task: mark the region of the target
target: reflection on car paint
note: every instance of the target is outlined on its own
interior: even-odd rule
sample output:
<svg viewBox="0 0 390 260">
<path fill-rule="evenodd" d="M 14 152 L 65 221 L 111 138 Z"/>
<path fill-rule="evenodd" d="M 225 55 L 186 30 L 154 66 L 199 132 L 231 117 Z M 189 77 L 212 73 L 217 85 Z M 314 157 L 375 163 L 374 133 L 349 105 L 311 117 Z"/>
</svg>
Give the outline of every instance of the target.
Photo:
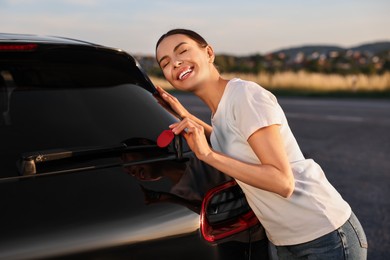
<svg viewBox="0 0 390 260">
<path fill-rule="evenodd" d="M 125 172 L 134 177 L 141 182 L 141 187 L 145 197 L 145 203 L 148 204 L 167 202 L 176 203 L 184 206 L 199 214 L 203 198 L 205 194 L 209 189 L 213 188 L 216 183 L 222 183 L 228 181 L 230 178 L 201 162 L 193 155 L 185 162 L 178 162 L 174 160 L 166 162 L 160 162 L 145 164 L 141 164 L 125 167 L 123 168 Z M 157 148 L 123 154 L 121 158 L 125 162 L 141 160 L 148 158 L 152 158 L 165 155 L 169 150 L 166 148 L 161 148 Z M 172 184 L 170 191 L 159 191 L 147 188 L 145 182 L 159 181 L 162 178 L 167 178 Z M 131 141 L 126 142 L 135 145 L 152 145 L 156 142 L 145 138 L 136 138 Z"/>
</svg>

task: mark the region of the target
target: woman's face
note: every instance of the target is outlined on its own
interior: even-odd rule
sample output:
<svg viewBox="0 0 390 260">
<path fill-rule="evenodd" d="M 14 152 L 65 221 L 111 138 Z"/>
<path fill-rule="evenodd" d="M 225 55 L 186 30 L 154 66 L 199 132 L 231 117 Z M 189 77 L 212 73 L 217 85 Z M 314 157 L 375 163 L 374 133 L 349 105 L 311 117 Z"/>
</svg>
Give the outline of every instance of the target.
<svg viewBox="0 0 390 260">
<path fill-rule="evenodd" d="M 208 46 L 204 48 L 200 47 L 199 44 L 187 36 L 181 34 L 177 34 L 166 37 L 159 45 L 156 51 L 156 57 L 166 79 L 171 85 L 177 89 L 185 91 L 193 91 L 200 84 L 201 84 L 211 76 L 211 65 L 213 68 L 214 54 L 212 48 Z"/>
</svg>

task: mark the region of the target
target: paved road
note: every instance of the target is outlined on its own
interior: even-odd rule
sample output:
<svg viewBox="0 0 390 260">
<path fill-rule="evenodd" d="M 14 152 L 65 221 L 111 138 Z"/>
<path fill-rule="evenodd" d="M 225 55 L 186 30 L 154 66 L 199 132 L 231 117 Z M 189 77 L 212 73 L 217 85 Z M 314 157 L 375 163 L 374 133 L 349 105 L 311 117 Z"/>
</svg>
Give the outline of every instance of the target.
<svg viewBox="0 0 390 260">
<path fill-rule="evenodd" d="M 390 259 L 390 124 L 390 100 L 374 100 L 310 98 L 279 98 L 279 102 L 285 111 L 291 127 L 306 158 L 312 158 L 318 162 L 325 171 L 329 180 L 339 191 L 344 198 L 349 202 L 365 229 L 369 244 L 368 260 Z M 190 111 L 207 122 L 210 122 L 210 113 L 203 103 L 193 96 L 186 94 L 175 94 Z"/>
</svg>

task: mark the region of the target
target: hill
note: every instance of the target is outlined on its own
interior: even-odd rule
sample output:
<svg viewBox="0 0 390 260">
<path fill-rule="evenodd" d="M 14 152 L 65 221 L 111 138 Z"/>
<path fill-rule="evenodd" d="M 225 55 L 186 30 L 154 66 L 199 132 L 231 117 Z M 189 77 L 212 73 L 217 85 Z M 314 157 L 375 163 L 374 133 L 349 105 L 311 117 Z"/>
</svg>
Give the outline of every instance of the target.
<svg viewBox="0 0 390 260">
<path fill-rule="evenodd" d="M 307 45 L 289 48 L 284 48 L 270 53 L 275 54 L 282 52 L 291 57 L 295 56 L 299 53 L 303 53 L 308 56 L 314 52 L 323 53 L 328 53 L 334 51 L 345 51 L 350 50 L 355 51 L 366 52 L 371 55 L 375 55 L 385 51 L 390 51 L 390 41 L 379 41 L 381 42 L 376 42 L 364 44 L 352 47 L 347 48 L 335 45 Z"/>
<path fill-rule="evenodd" d="M 353 50 L 364 52 L 368 52 L 374 54 L 374 55 L 377 54 L 390 50 L 390 41 L 383 41 L 381 42 L 377 42 L 360 45 L 356 47 L 350 48 Z"/>
</svg>

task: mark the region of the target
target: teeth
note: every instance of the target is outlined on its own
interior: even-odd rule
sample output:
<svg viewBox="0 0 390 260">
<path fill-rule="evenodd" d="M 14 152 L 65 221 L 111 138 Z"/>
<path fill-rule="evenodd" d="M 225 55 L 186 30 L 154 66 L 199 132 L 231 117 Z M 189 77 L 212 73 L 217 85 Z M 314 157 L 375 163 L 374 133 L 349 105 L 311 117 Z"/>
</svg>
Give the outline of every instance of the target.
<svg viewBox="0 0 390 260">
<path fill-rule="evenodd" d="M 184 76 L 185 75 L 188 73 L 189 73 L 193 70 L 190 69 L 188 69 L 186 70 L 181 73 L 180 72 L 179 79 L 182 79 Z"/>
</svg>

